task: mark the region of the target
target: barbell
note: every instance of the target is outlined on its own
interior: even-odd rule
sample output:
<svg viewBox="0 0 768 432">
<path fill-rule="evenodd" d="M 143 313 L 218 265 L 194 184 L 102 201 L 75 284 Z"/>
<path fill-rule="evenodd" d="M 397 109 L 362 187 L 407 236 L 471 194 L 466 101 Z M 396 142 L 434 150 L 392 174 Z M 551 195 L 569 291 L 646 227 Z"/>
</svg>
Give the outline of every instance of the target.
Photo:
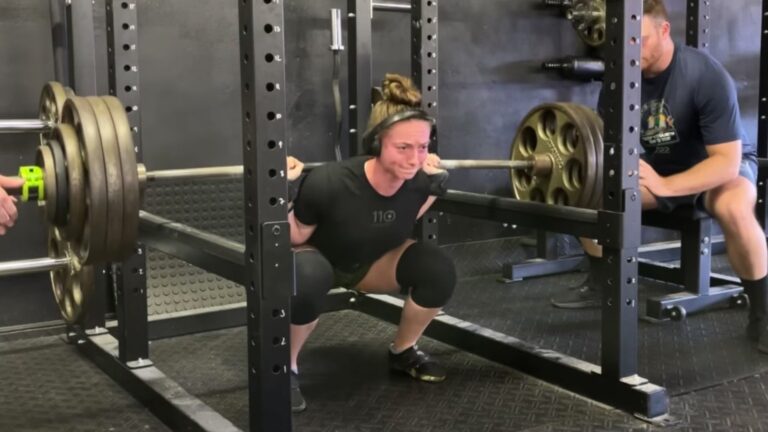
<svg viewBox="0 0 768 432">
<path fill-rule="evenodd" d="M 148 171 L 136 159 L 131 129 L 123 104 L 113 96 L 80 97 L 56 82 L 50 82 L 42 89 L 39 125 L 28 130 L 40 132 L 41 142 L 36 151 L 36 166 L 20 167 L 20 174 L 26 181 L 19 190 L 10 192 L 25 201 L 37 201 L 42 208 L 48 227 L 48 258 L 0 263 L 0 276 L 49 270 L 54 294 L 64 319 L 69 323 L 76 322 L 87 305 L 93 289 L 94 265 L 121 261 L 129 256 L 136 248 L 142 191 L 146 183 L 164 179 L 183 179 L 242 176 L 243 166 L 230 166 L 174 170 Z M 596 114 L 588 108 L 568 103 L 554 103 L 537 106 L 524 118 L 513 141 L 510 160 L 441 160 L 444 169 L 510 169 L 514 197 L 557 205 L 595 207 L 599 202 L 602 184 L 602 126 Z M 0 124 L 0 132 L 19 132 L 18 123 L 8 130 L 2 129 L 8 122 Z M 308 170 L 321 164 L 305 164 Z"/>
</svg>

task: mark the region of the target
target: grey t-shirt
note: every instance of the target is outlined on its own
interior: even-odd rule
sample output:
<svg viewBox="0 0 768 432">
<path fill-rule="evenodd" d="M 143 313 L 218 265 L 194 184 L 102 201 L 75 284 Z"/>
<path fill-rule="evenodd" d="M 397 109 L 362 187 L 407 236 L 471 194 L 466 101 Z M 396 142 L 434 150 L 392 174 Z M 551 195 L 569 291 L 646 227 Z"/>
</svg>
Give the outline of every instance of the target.
<svg viewBox="0 0 768 432">
<path fill-rule="evenodd" d="M 690 47 L 676 45 L 672 63 L 662 74 L 652 78 L 642 78 L 642 92 L 641 143 L 645 151 L 644 157 L 660 175 L 671 175 L 688 169 L 707 157 L 706 146 L 741 139 L 743 158 L 756 158 L 756 146 L 748 140 L 741 122 L 736 90 L 732 79 L 723 66 L 706 53 Z"/>
</svg>

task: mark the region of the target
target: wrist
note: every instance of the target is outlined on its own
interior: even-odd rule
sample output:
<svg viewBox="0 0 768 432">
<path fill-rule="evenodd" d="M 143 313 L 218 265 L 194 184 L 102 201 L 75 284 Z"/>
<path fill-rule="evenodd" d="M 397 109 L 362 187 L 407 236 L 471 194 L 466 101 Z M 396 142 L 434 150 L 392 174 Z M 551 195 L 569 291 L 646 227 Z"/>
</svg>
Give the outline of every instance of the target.
<svg viewBox="0 0 768 432">
<path fill-rule="evenodd" d="M 428 176 L 429 182 L 429 189 L 430 195 L 440 197 L 444 196 L 447 192 L 447 181 L 449 177 L 448 171 L 442 170 Z"/>
<path fill-rule="evenodd" d="M 306 175 L 302 175 L 292 180 L 288 180 L 287 185 L 287 200 L 289 204 L 289 211 L 293 208 L 292 203 L 297 199 L 300 192 L 300 188 Z"/>
</svg>

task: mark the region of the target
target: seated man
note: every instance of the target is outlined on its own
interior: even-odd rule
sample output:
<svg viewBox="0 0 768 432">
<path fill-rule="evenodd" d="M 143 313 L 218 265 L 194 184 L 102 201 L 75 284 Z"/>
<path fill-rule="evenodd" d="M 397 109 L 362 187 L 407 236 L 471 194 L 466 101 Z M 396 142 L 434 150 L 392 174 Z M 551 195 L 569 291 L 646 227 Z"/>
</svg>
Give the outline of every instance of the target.
<svg viewBox="0 0 768 432">
<path fill-rule="evenodd" d="M 425 213 L 444 189 L 444 172 L 438 169 L 439 157 L 427 153 L 434 121 L 420 108 L 421 95 L 409 78 L 388 73 L 382 85 L 383 99 L 374 105 L 363 141 L 369 155 L 326 164 L 310 172 L 303 182 L 288 217 L 294 249 L 296 292 L 291 301 L 290 345 L 292 411 L 301 411 L 307 406 L 299 390 L 297 359 L 302 347 L 317 324 L 323 301 L 329 289 L 339 286 L 367 293 L 400 293 L 406 296 L 399 327 L 388 350 L 390 368 L 422 381 L 437 382 L 446 379 L 445 369 L 415 345 L 427 326 L 452 296 L 456 279 L 454 263 L 443 250 L 430 243 L 419 242 L 411 238 L 416 221 Z M 303 165 L 292 157 L 287 162 L 289 180 L 297 179 Z"/>
<path fill-rule="evenodd" d="M 690 47 L 676 45 L 670 37 L 670 25 L 663 0 L 644 0 L 644 14 L 642 24 L 642 120 L 641 143 L 645 152 L 640 163 L 639 181 L 643 210 L 656 209 L 667 213 L 682 204 L 692 204 L 708 211 L 722 227 L 731 266 L 739 277 L 750 300 L 750 309 L 747 335 L 762 352 L 768 352 L 768 337 L 766 327 L 768 257 L 765 235 L 755 216 L 757 166 L 755 145 L 747 140 L 741 123 L 735 85 L 723 67 L 706 53 Z M 556 307 L 567 308 L 600 307 L 600 296 L 591 280 L 587 284 L 552 302 Z M 585 250 L 593 259 L 601 255 L 601 249 L 591 241 L 584 241 Z"/>
</svg>

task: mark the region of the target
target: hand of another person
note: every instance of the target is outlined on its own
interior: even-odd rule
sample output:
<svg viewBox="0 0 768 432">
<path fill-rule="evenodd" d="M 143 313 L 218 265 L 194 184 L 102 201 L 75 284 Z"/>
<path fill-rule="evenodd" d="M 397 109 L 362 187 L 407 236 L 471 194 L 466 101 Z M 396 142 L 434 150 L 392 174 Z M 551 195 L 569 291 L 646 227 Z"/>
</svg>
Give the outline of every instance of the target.
<svg viewBox="0 0 768 432">
<path fill-rule="evenodd" d="M 287 181 L 293 181 L 299 178 L 303 170 L 304 165 L 301 161 L 294 157 L 288 156 L 286 160 L 287 172 Z"/>
<path fill-rule="evenodd" d="M 24 184 L 24 180 L 18 177 L 6 177 L 0 175 L 0 235 L 4 235 L 7 231 L 7 229 L 13 226 L 18 216 L 16 205 L 17 200 L 15 197 L 8 195 L 5 189 L 8 188 L 19 188 Z"/>
<path fill-rule="evenodd" d="M 647 188 L 654 196 L 661 197 L 665 197 L 671 195 L 666 178 L 659 175 L 652 167 L 652 166 L 645 161 L 641 159 L 639 161 L 639 185 Z"/>
</svg>

